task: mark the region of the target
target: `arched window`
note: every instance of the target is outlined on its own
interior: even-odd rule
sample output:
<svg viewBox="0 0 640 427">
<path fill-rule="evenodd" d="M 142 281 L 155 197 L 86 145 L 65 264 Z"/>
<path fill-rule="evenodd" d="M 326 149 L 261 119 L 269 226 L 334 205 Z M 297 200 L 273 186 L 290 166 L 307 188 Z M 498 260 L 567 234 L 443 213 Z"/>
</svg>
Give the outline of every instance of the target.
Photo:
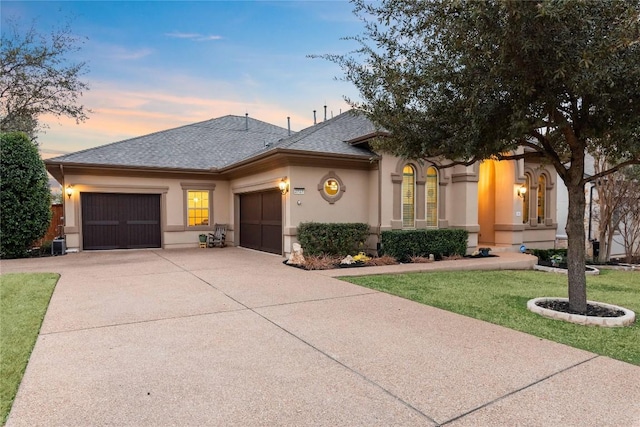
<svg viewBox="0 0 640 427">
<path fill-rule="evenodd" d="M 545 220 L 546 192 L 546 179 L 544 175 L 540 175 L 538 179 L 537 198 L 537 222 L 540 224 L 544 224 Z"/>
<path fill-rule="evenodd" d="M 530 208 L 530 197 L 531 193 L 530 176 L 529 174 L 525 174 L 525 180 L 524 187 L 525 191 L 523 195 L 522 194 L 523 200 L 523 204 L 522 208 L 523 216 L 523 224 L 529 224 Z"/>
<path fill-rule="evenodd" d="M 426 204 L 426 225 L 429 227 L 438 227 L 438 176 L 436 168 L 431 166 L 426 170 L 426 198 L 425 196 Z"/>
<path fill-rule="evenodd" d="M 415 227 L 415 169 L 410 165 L 406 165 L 403 169 L 402 194 L 402 220 L 403 228 L 411 228 Z"/>
</svg>

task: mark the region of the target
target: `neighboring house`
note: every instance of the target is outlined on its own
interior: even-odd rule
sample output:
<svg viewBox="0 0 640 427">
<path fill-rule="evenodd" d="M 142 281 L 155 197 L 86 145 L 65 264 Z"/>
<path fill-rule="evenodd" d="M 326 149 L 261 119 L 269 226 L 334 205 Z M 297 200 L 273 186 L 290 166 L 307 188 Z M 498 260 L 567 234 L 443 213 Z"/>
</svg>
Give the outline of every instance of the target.
<svg viewBox="0 0 640 427">
<path fill-rule="evenodd" d="M 586 205 L 584 217 L 585 229 L 585 243 L 589 258 L 593 258 L 593 248 L 592 241 L 597 239 L 599 227 L 598 214 L 599 209 L 597 200 L 598 194 L 597 190 L 594 184 L 589 184 L 585 187 Z M 558 186 L 557 197 L 557 217 L 558 221 L 557 238 L 558 246 L 566 247 L 567 236 L 565 231 L 568 217 L 568 192 L 564 182 L 560 181 L 561 185 Z M 623 238 L 618 231 L 614 231 L 610 255 L 613 257 L 625 257 L 625 252 Z M 585 176 L 592 176 L 594 173 L 594 157 L 586 153 L 585 160 Z"/>
<path fill-rule="evenodd" d="M 551 167 L 519 161 L 487 161 L 469 166 L 440 167 L 440 162 L 406 160 L 372 152 L 368 142 L 381 135 L 367 118 L 352 112 L 347 112 L 296 133 L 249 117 L 228 116 L 147 135 L 46 160 L 47 169 L 69 192 L 65 199 L 65 231 L 68 249 L 75 250 L 153 247 L 171 248 L 198 246 L 198 234 L 212 232 L 215 223 L 228 224 L 227 243 L 279 254 L 287 254 L 296 240 L 297 228 L 301 222 L 363 222 L 370 225 L 369 250 L 375 251 L 381 230 L 440 228 L 459 228 L 469 230 L 469 251 L 479 246 L 504 247 L 516 251 L 522 246 L 545 248 L 553 247 L 556 233 L 556 174 Z M 523 186 L 529 190 L 521 195 Z"/>
</svg>

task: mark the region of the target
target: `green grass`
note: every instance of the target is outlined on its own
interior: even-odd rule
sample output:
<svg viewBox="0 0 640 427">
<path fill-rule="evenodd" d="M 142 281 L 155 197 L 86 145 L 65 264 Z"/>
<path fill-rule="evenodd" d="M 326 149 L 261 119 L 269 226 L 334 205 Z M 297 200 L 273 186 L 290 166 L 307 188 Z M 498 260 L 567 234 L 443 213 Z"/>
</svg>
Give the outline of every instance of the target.
<svg viewBox="0 0 640 427">
<path fill-rule="evenodd" d="M 340 278 L 346 281 L 406 298 L 421 303 L 507 327 L 516 330 L 637 365 L 640 365 L 640 320 L 629 327 L 619 328 L 606 328 L 594 326 L 583 326 L 545 318 L 531 312 L 525 307 L 528 300 L 537 297 L 567 297 L 567 277 L 562 275 L 531 271 L 471 271 L 467 272 L 439 272 Z M 640 273 L 623 271 L 601 270 L 600 276 L 587 276 L 587 291 L 588 299 L 622 306 L 640 314 Z"/>
<path fill-rule="evenodd" d="M 43 274 L 12 274 L 0 275 L 0 422 L 4 425 L 19 386 L 39 331 L 53 291 L 60 275 L 45 273 Z"/>
</svg>

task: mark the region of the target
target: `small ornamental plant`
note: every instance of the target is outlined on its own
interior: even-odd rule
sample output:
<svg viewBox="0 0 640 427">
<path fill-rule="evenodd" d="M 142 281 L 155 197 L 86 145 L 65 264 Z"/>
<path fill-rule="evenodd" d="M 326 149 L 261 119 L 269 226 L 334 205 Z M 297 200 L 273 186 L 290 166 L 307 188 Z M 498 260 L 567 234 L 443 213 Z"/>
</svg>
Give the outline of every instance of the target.
<svg viewBox="0 0 640 427">
<path fill-rule="evenodd" d="M 353 256 L 353 260 L 356 262 L 364 263 L 368 262 L 371 258 L 367 256 L 364 252 L 359 252 L 357 255 Z"/>
<path fill-rule="evenodd" d="M 563 262 L 564 258 L 562 255 L 558 254 L 555 254 L 550 257 L 550 260 L 552 264 L 552 266 L 556 267 L 560 265 Z"/>
</svg>

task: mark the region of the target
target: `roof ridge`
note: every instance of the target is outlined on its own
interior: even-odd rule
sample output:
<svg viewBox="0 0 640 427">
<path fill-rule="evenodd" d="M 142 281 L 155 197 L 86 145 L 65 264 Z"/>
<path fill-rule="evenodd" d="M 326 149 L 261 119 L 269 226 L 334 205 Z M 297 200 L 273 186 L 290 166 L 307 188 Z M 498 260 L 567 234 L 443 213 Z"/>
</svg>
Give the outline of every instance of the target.
<svg viewBox="0 0 640 427">
<path fill-rule="evenodd" d="M 290 137 L 285 138 L 285 140 L 291 140 L 277 147 L 278 148 L 287 148 L 304 138 L 308 136 L 313 134 L 322 129 L 332 122 L 336 121 L 340 118 L 344 116 L 348 113 L 352 112 L 352 110 L 347 110 L 347 111 L 336 116 L 313 125 L 303 129 Z"/>
<path fill-rule="evenodd" d="M 120 144 L 126 143 L 139 138 L 148 137 L 171 131 L 173 131 L 188 127 L 197 128 L 195 127 L 203 128 L 204 123 L 221 121 L 221 120 L 226 118 L 251 119 L 252 121 L 260 123 L 283 130 L 287 130 L 287 129 L 264 121 L 246 116 L 241 116 L 228 114 L 220 117 L 207 119 L 199 122 L 191 123 L 167 129 L 157 131 L 142 135 L 140 135 L 109 143 L 93 147 L 88 148 L 48 159 L 49 160 L 62 160 L 69 156 L 73 156 L 85 153 L 94 149 L 110 147 Z M 253 134 L 264 133 L 271 135 L 277 135 L 277 133 L 272 131 L 260 132 L 255 132 L 254 130 Z M 242 132 L 246 132 L 246 130 L 241 130 Z"/>
</svg>

